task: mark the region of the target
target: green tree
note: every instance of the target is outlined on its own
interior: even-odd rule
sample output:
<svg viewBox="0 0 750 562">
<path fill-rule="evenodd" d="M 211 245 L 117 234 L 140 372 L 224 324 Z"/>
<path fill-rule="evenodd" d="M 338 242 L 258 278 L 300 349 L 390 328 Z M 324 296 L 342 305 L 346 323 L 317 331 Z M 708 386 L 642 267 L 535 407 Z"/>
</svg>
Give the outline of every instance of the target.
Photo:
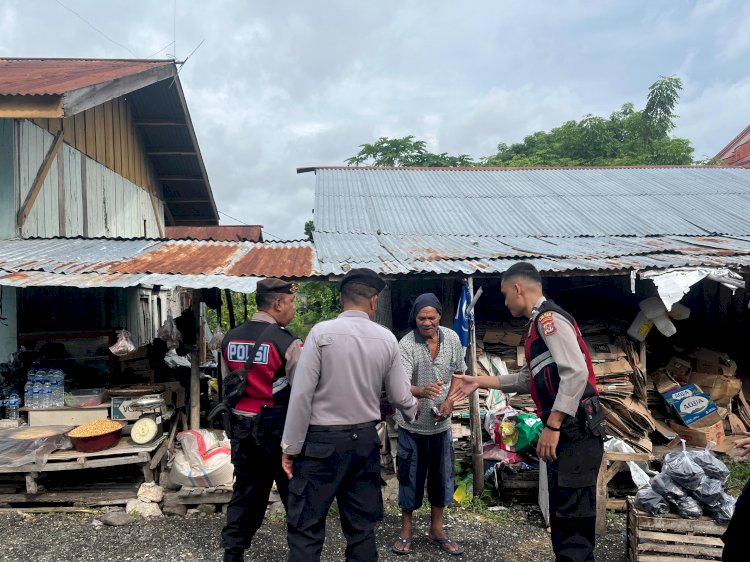
<svg viewBox="0 0 750 562">
<path fill-rule="evenodd" d="M 360 152 L 344 161 L 348 164 L 354 166 L 364 165 L 398 167 L 467 167 L 476 165 L 470 156 L 464 154 L 455 156 L 444 153 L 431 153 L 427 151 L 425 141 L 415 139 L 412 134 L 402 138 L 392 138 L 382 137 L 372 144 L 360 144 Z"/>
<path fill-rule="evenodd" d="M 693 163 L 693 147 L 689 140 L 668 136 L 675 126 L 676 115 L 675 111 L 682 85 L 681 79 L 674 76 L 666 77 L 662 76 L 650 86 L 645 109 L 636 111 L 632 103 L 626 103 L 607 118 L 587 114 L 579 121 L 569 121 L 548 132 L 537 132 L 526 137 L 523 142 L 510 145 L 500 143 L 496 154 L 480 159 L 480 166 L 516 167 L 521 166 L 606 166 L 629 165 L 676 165 Z"/>
<path fill-rule="evenodd" d="M 311 241 L 313 241 L 313 233 L 315 229 L 314 221 L 310 220 L 305 222 L 304 229 L 304 233 L 306 240 Z"/>
</svg>

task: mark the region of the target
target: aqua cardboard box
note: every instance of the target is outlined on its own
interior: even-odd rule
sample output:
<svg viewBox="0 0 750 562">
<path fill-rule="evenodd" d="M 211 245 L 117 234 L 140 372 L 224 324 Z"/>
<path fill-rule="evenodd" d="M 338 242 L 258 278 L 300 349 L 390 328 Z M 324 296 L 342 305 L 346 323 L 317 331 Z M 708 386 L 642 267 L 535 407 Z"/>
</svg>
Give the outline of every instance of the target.
<svg viewBox="0 0 750 562">
<path fill-rule="evenodd" d="M 711 417 L 711 422 L 719 421 L 717 410 L 717 406 L 708 394 L 702 392 L 700 388 L 693 383 L 664 394 L 665 401 L 672 408 L 686 426 L 696 425 L 699 421 L 703 426 L 708 420 L 703 419 L 713 414 L 717 414 Z"/>
</svg>

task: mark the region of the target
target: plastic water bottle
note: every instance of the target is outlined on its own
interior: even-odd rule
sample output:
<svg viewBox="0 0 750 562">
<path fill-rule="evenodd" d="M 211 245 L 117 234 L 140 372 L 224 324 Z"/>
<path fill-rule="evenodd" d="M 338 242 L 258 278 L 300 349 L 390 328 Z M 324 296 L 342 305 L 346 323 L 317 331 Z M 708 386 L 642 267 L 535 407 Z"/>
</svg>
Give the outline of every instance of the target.
<svg viewBox="0 0 750 562">
<path fill-rule="evenodd" d="M 61 396 L 62 380 L 63 376 L 60 370 L 56 369 L 57 370 L 53 370 L 49 376 L 50 380 L 51 392 L 51 398 L 50 403 L 51 407 L 58 407 L 62 406 L 61 401 Z"/>
<path fill-rule="evenodd" d="M 8 404 L 6 408 L 6 415 L 8 419 L 13 420 L 17 420 L 19 413 L 19 404 L 20 400 L 18 396 L 14 390 L 10 396 L 8 400 Z"/>
<path fill-rule="evenodd" d="M 59 408 L 64 406 L 64 387 L 65 375 L 62 370 L 58 370 L 58 383 L 57 388 L 58 396 L 57 400 Z"/>
<path fill-rule="evenodd" d="M 24 406 L 28 408 L 32 408 L 32 392 L 33 385 L 31 381 L 30 381 L 25 384 L 24 389 Z"/>
<path fill-rule="evenodd" d="M 51 401 L 52 397 L 52 392 L 51 385 L 49 381 L 44 383 L 41 404 L 41 408 L 48 408 L 52 407 Z"/>
<path fill-rule="evenodd" d="M 42 385 L 37 381 L 33 383 L 32 392 L 32 408 L 36 409 L 40 409 L 41 405 Z"/>
</svg>

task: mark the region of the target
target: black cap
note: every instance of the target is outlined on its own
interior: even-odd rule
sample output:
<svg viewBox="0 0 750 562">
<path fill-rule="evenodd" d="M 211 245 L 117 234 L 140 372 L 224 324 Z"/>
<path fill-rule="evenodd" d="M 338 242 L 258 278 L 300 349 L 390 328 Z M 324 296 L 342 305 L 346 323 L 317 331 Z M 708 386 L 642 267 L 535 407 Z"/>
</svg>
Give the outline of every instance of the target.
<svg viewBox="0 0 750 562">
<path fill-rule="evenodd" d="M 258 282 L 256 290 L 257 293 L 271 293 L 294 294 L 298 291 L 298 284 L 285 281 L 275 278 L 266 278 Z"/>
<path fill-rule="evenodd" d="M 343 289 L 345 285 L 352 282 L 362 284 L 374 288 L 379 292 L 382 291 L 386 284 L 384 280 L 380 278 L 376 272 L 367 268 L 357 268 L 349 271 L 342 280 L 340 284 L 340 289 Z"/>
</svg>

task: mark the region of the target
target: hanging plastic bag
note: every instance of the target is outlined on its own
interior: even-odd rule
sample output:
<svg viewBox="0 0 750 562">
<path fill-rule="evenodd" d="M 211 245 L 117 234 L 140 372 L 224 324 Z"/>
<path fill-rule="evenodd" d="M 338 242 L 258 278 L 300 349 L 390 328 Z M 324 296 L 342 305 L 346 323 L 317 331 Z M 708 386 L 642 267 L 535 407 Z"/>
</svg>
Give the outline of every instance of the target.
<svg viewBox="0 0 750 562">
<path fill-rule="evenodd" d="M 217 351 L 221 350 L 222 343 L 224 339 L 225 335 L 220 325 L 222 324 L 218 323 L 215 331 L 208 344 L 208 349 L 212 351 Z"/>
<path fill-rule="evenodd" d="M 668 454 L 665 458 L 663 472 L 666 472 L 673 481 L 687 490 L 697 490 L 700 486 L 705 474 L 702 468 L 692 460 L 691 455 L 686 451 L 685 440 L 681 440 L 682 444 L 683 450 L 678 452 Z"/>
<path fill-rule="evenodd" d="M 118 337 L 116 343 L 108 349 L 115 355 L 120 357 L 132 353 L 136 348 L 132 341 L 129 333 L 126 329 L 118 330 Z"/>
<path fill-rule="evenodd" d="M 713 518 L 717 522 L 723 524 L 728 524 L 733 515 L 735 506 L 736 499 L 725 492 L 722 492 L 721 498 L 716 506 L 708 509 L 707 511 Z"/>
<path fill-rule="evenodd" d="M 669 511 L 669 504 L 664 498 L 649 486 L 639 489 L 636 495 L 635 504 L 637 508 L 654 516 L 661 516 L 667 514 Z"/>
<path fill-rule="evenodd" d="M 704 506 L 711 508 L 718 507 L 719 503 L 721 502 L 723 491 L 722 483 L 718 480 L 706 477 L 702 481 L 700 487 L 696 490 L 690 492 L 691 495 L 700 503 Z"/>
<path fill-rule="evenodd" d="M 157 333 L 158 338 L 166 342 L 168 349 L 176 349 L 179 345 L 179 341 L 183 338 L 177 327 L 173 318 L 171 310 L 168 310 L 167 318 L 164 323 L 159 329 Z"/>
<path fill-rule="evenodd" d="M 722 485 L 726 483 L 730 473 L 728 467 L 711 452 L 715 444 L 710 441 L 704 450 L 698 451 L 691 451 L 688 453 L 693 461 L 704 470 L 707 477 L 721 481 Z"/>
</svg>

